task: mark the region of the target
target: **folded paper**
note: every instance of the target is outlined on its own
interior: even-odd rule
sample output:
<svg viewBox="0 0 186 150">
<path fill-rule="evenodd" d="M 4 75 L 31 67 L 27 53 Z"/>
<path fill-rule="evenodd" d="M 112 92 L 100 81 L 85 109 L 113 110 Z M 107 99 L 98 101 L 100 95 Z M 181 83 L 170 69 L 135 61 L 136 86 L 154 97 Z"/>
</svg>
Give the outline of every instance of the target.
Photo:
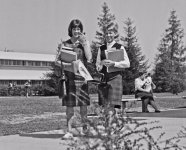
<svg viewBox="0 0 186 150">
<path fill-rule="evenodd" d="M 86 81 L 93 80 L 92 76 L 90 74 L 87 69 L 81 61 L 82 60 L 78 60 L 74 62 L 73 61 L 74 67 L 74 72 L 77 76 L 78 75 L 82 76 L 85 80 Z"/>
</svg>

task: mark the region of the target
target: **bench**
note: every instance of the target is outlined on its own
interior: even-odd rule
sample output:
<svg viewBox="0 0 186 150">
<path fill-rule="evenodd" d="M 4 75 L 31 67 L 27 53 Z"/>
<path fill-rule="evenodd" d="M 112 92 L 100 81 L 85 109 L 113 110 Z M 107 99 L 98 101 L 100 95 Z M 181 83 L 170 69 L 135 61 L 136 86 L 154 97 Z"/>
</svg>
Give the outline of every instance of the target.
<svg viewBox="0 0 186 150">
<path fill-rule="evenodd" d="M 127 104 L 127 102 L 140 101 L 142 101 L 142 111 L 143 113 L 145 109 L 144 108 L 144 104 L 142 100 L 140 99 L 142 98 L 138 98 L 130 97 L 123 96 L 121 102 L 121 108 L 123 112 L 126 108 Z M 95 102 L 99 103 L 98 102 L 98 95 L 96 94 L 92 94 L 92 96 L 90 96 L 92 101 Z"/>
<path fill-rule="evenodd" d="M 122 112 L 123 111 L 124 112 L 126 108 L 127 104 L 127 102 L 137 101 L 142 101 L 142 111 L 143 113 L 145 111 L 144 107 L 145 109 L 143 101 L 141 99 L 141 98 L 127 97 L 123 97 L 121 101 Z"/>
</svg>

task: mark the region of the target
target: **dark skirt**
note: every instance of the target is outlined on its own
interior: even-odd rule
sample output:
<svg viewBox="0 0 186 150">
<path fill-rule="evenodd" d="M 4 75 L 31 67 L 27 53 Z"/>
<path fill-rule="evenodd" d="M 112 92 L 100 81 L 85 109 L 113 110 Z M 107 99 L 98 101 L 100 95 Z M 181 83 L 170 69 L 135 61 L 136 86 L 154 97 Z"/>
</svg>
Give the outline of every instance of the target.
<svg viewBox="0 0 186 150">
<path fill-rule="evenodd" d="M 145 99 L 154 100 L 152 92 L 143 92 L 138 90 L 136 91 L 135 92 L 135 98 L 139 98 L 140 97 L 143 101 Z"/>
<path fill-rule="evenodd" d="M 112 105 L 112 106 L 119 107 L 121 106 L 122 94 L 123 92 L 122 77 L 120 74 L 116 76 L 111 80 L 106 83 L 108 84 L 100 84 L 98 87 L 99 104 L 100 105 L 104 105 L 108 103 Z"/>
<path fill-rule="evenodd" d="M 68 73 L 66 72 L 67 79 L 66 84 L 66 91 L 67 95 L 62 99 L 62 106 L 74 107 L 75 106 L 85 106 L 90 105 L 90 98 L 88 92 L 88 85 L 84 83 L 84 81 L 83 79 L 79 77 L 74 75 L 73 73 L 69 72 Z"/>
</svg>

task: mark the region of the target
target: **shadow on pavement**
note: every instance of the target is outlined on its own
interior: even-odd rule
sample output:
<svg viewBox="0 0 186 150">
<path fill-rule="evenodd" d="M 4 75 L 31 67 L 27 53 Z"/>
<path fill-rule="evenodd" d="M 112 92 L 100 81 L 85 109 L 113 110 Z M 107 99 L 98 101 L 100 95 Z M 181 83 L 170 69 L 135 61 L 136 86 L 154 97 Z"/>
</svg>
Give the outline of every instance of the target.
<svg viewBox="0 0 186 150">
<path fill-rule="evenodd" d="M 180 106 L 182 107 L 177 107 L 174 109 L 185 108 L 186 108 L 186 106 Z"/>
<path fill-rule="evenodd" d="M 64 133 L 25 133 L 23 134 L 19 134 L 19 136 L 29 137 L 38 138 L 50 138 L 55 139 L 62 138 L 64 135 Z"/>
<path fill-rule="evenodd" d="M 184 108 L 169 109 L 171 110 L 162 111 L 159 113 L 151 112 L 147 113 L 137 112 L 132 113 L 128 113 L 127 112 L 128 116 L 133 117 L 152 117 L 167 118 L 186 118 L 186 107 L 182 107 Z"/>
</svg>

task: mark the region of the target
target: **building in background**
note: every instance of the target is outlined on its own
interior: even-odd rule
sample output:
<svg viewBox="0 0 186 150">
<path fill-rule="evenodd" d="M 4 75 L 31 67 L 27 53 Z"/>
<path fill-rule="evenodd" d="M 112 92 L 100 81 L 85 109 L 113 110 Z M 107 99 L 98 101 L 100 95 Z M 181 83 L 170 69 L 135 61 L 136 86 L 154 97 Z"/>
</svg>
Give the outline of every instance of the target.
<svg viewBox="0 0 186 150">
<path fill-rule="evenodd" d="M 9 85 L 9 83 L 13 83 L 17 85 L 24 85 L 26 81 L 30 80 L 32 85 L 38 84 L 42 84 L 46 80 L 45 75 L 46 73 L 51 71 L 51 63 L 55 61 L 55 55 L 49 54 L 26 53 L 18 52 L 8 52 L 0 51 L 0 85 Z"/>
</svg>

